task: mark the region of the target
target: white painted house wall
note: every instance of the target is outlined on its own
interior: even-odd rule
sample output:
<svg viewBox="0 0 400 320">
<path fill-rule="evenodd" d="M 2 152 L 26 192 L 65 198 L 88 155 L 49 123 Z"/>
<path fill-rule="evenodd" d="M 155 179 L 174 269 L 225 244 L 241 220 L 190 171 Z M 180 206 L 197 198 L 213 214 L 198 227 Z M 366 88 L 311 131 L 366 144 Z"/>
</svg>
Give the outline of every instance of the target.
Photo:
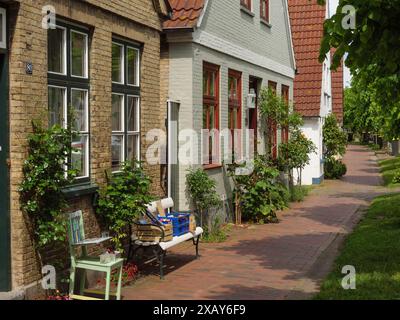
<svg viewBox="0 0 400 320">
<path fill-rule="evenodd" d="M 302 173 L 302 184 L 305 185 L 320 184 L 323 180 L 324 171 L 323 156 L 323 125 L 327 116 L 332 113 L 332 80 L 330 66 L 331 68 L 331 55 L 327 54 L 326 58 L 322 65 L 322 79 L 320 109 L 320 117 L 315 117 L 305 118 L 305 123 L 302 129 L 303 133 L 310 139 L 312 140 L 316 147 L 316 152 L 310 155 L 310 164 L 306 166 Z M 326 18 L 329 18 L 331 14 L 329 4 L 327 1 L 326 10 Z M 294 177 L 298 178 L 296 173 Z"/>
<path fill-rule="evenodd" d="M 286 0 L 271 1 L 271 26 L 267 26 L 260 21 L 259 14 L 259 0 L 253 0 L 254 16 L 248 14 L 241 10 L 240 0 L 209 0 L 204 15 L 198 28 L 192 33 L 169 33 L 168 38 L 170 54 L 169 99 L 181 102 L 180 109 L 179 130 L 194 129 L 199 132 L 202 128 L 203 70 L 203 62 L 209 62 L 220 66 L 220 130 L 228 128 L 228 70 L 231 69 L 242 72 L 242 128 L 248 128 L 247 115 L 247 97 L 249 90 L 249 77 L 253 76 L 262 79 L 262 86 L 267 86 L 270 80 L 278 83 L 278 93 L 281 93 L 281 85 L 290 86 L 290 99 L 293 100 L 293 83 L 295 70 Z M 208 170 L 208 174 L 217 181 L 217 190 L 222 199 L 229 199 L 232 195 L 232 186 L 224 167 Z M 179 165 L 179 198 L 174 200 L 179 210 L 189 209 L 190 205 L 186 193 L 186 180 L 187 170 L 191 166 Z M 260 154 L 264 152 L 264 140 L 260 138 L 258 146 Z M 263 137 L 264 133 L 259 119 L 258 128 L 258 137 Z M 200 145 L 196 146 L 200 154 Z"/>
</svg>

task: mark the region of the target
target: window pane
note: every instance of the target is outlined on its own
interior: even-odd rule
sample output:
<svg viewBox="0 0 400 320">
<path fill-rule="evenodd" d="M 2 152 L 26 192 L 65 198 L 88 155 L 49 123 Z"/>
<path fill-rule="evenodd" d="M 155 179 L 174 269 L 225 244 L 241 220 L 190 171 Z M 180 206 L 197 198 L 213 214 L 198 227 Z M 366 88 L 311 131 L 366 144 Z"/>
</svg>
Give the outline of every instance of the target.
<svg viewBox="0 0 400 320">
<path fill-rule="evenodd" d="M 128 120 L 128 131 L 133 132 L 138 132 L 139 130 L 139 99 L 136 97 L 128 97 L 128 112 L 127 116 Z"/>
<path fill-rule="evenodd" d="M 71 160 L 72 169 L 78 170 L 77 171 L 77 177 L 84 177 L 88 176 L 88 166 L 87 162 L 88 146 L 88 136 L 86 135 L 81 135 L 74 139 L 72 143 L 72 147 L 76 150 L 72 151 Z"/>
<path fill-rule="evenodd" d="M 237 129 L 238 127 L 238 121 L 237 112 L 238 112 L 237 108 L 233 108 L 233 129 Z"/>
<path fill-rule="evenodd" d="M 112 43 L 112 81 L 114 82 L 123 83 L 123 46 L 116 44 Z"/>
<path fill-rule="evenodd" d="M 75 113 L 75 130 L 87 132 L 88 131 L 87 124 L 88 115 L 87 100 L 86 95 L 87 97 L 87 91 L 73 89 L 71 92 L 71 104 L 73 109 Z"/>
<path fill-rule="evenodd" d="M 127 51 L 127 61 L 128 67 L 127 65 L 128 79 L 128 84 L 137 86 L 139 85 L 138 81 L 139 69 L 139 58 L 138 54 L 139 54 L 138 50 L 132 48 L 128 48 Z"/>
<path fill-rule="evenodd" d="M 215 96 L 215 84 L 216 76 L 215 72 L 208 71 L 204 71 L 203 78 L 203 94 L 209 96 Z"/>
<path fill-rule="evenodd" d="M 124 157 L 123 157 L 124 137 L 121 135 L 113 135 L 112 138 L 112 170 L 114 171 L 118 171 L 121 169 L 121 165 L 123 161 Z"/>
<path fill-rule="evenodd" d="M 210 72 L 209 78 L 210 76 L 209 85 L 209 95 L 211 96 L 215 96 L 215 74 L 214 72 Z"/>
<path fill-rule="evenodd" d="M 207 75 L 209 75 L 205 72 L 204 71 L 203 78 L 203 95 L 208 95 L 208 80 Z"/>
<path fill-rule="evenodd" d="M 65 38 L 65 30 L 58 28 L 54 29 L 49 29 L 48 32 L 48 71 L 52 72 L 61 73 L 65 74 L 65 52 L 64 48 L 65 48 L 64 42 Z"/>
<path fill-rule="evenodd" d="M 238 80 L 234 77 L 229 77 L 229 98 L 232 99 L 237 99 L 238 95 Z"/>
<path fill-rule="evenodd" d="M 208 129 L 212 129 L 216 128 L 215 123 L 215 108 L 214 106 L 210 106 L 210 110 L 209 115 L 210 113 L 210 121 L 209 119 L 210 128 Z"/>
<path fill-rule="evenodd" d="M 139 146 L 139 136 L 137 135 L 129 135 L 128 138 L 127 161 L 134 161 L 139 160 L 138 148 Z"/>
<path fill-rule="evenodd" d="M 86 71 L 87 61 L 87 37 L 86 35 L 74 32 L 71 32 L 71 53 L 72 55 L 71 60 L 72 68 L 71 72 L 73 76 L 87 77 Z"/>
<path fill-rule="evenodd" d="M 207 106 L 203 106 L 203 129 L 208 129 L 208 111 L 209 107 Z"/>
<path fill-rule="evenodd" d="M 124 131 L 123 116 L 123 107 L 124 101 L 123 103 L 124 97 L 121 95 L 112 94 L 112 131 Z"/>
<path fill-rule="evenodd" d="M 3 42 L 4 38 L 3 40 L 3 31 L 4 33 L 3 26 L 3 20 L 4 22 L 3 18 L 4 20 L 3 14 L 0 14 L 0 42 Z"/>
<path fill-rule="evenodd" d="M 64 125 L 65 97 L 65 88 L 61 88 L 49 87 L 48 92 L 48 109 L 49 125 L 50 127 L 56 124 L 63 126 Z"/>
</svg>

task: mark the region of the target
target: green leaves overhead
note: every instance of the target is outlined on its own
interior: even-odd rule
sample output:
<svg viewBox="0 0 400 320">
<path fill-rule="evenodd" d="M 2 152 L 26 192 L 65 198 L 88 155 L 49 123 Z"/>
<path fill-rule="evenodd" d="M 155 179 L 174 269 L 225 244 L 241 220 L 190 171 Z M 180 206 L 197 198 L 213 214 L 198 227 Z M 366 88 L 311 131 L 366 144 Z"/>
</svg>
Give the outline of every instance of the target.
<svg viewBox="0 0 400 320">
<path fill-rule="evenodd" d="M 400 101 L 398 100 L 400 87 L 400 78 L 396 75 L 381 77 L 376 75 L 377 70 L 376 66 L 372 65 L 364 69 L 354 73 L 351 88 L 347 88 L 345 91 L 344 121 L 345 127 L 355 133 L 374 133 L 379 134 L 388 140 L 400 138 Z"/>
<path fill-rule="evenodd" d="M 398 25 L 398 21 L 400 14 L 400 0 L 340 0 L 336 13 L 324 23 L 324 38 L 322 42 L 320 54 L 321 63 L 332 48 L 338 48 L 334 55 L 333 68 L 335 69 L 339 66 L 340 62 L 347 52 L 348 56 L 346 64 L 353 72 L 373 64 L 378 65 L 378 72 L 380 76 L 386 76 L 400 71 L 400 35 Z M 352 6 L 355 10 L 355 28 L 350 28 L 346 22 L 353 18 L 347 10 L 348 6 Z M 324 4 L 326 1 L 316 0 L 320 4 Z"/>
<path fill-rule="evenodd" d="M 334 55 L 332 68 L 335 69 L 341 64 L 341 60 L 346 57 L 346 63 L 354 77 L 351 89 L 346 91 L 345 112 L 345 125 L 355 132 L 371 132 L 379 133 L 389 139 L 397 139 L 400 135 L 400 98 L 399 94 L 400 70 L 400 31 L 398 22 L 400 15 L 400 0 L 340 0 L 336 13 L 324 23 L 324 37 L 321 44 L 320 57 L 322 62 L 333 47 L 337 49 Z M 343 12 L 346 6 L 353 6 L 355 10 L 355 28 L 349 28 L 343 27 L 343 22 L 350 17 Z M 316 0 L 320 4 L 325 4 L 324 0 Z"/>
</svg>

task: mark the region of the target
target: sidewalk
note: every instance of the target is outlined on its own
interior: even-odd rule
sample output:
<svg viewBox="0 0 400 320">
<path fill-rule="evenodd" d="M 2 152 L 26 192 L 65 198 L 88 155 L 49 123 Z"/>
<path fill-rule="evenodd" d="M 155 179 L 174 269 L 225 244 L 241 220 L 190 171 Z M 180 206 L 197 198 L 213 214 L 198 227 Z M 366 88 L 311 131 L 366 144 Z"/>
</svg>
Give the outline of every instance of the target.
<svg viewBox="0 0 400 320">
<path fill-rule="evenodd" d="M 385 192 L 385 188 L 379 186 L 381 181 L 375 155 L 362 146 L 350 146 L 344 160 L 348 167 L 348 172 L 343 181 L 328 181 L 314 190 L 304 202 L 293 204 L 291 208 L 279 214 L 280 223 L 260 226 L 252 226 L 246 229 L 235 229 L 227 242 L 220 244 L 201 244 L 200 251 L 202 257 L 198 260 L 194 260 L 194 247 L 190 244 L 185 244 L 176 250 L 169 252 L 166 258 L 166 276 L 164 282 L 158 278 L 156 265 L 147 271 L 155 273 L 141 279 L 131 287 L 125 288 L 123 292 L 124 299 L 180 300 L 187 299 L 242 299 L 246 300 L 259 299 L 265 300 L 278 299 L 307 299 L 318 291 L 318 284 L 328 272 L 344 237 L 349 233 L 358 221 L 362 212 L 358 209 L 367 206 L 370 200 L 376 196 Z"/>
</svg>

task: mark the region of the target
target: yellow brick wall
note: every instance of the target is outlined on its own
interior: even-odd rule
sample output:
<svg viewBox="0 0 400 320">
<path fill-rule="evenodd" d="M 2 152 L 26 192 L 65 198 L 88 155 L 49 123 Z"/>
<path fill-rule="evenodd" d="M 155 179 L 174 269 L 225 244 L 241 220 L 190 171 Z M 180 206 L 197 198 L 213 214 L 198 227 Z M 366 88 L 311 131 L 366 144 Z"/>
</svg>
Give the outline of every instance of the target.
<svg viewBox="0 0 400 320">
<path fill-rule="evenodd" d="M 14 288 L 25 286 L 39 279 L 38 265 L 34 253 L 31 240 L 25 224 L 18 200 L 18 186 L 22 177 L 21 171 L 26 152 L 26 136 L 31 130 L 31 120 L 35 118 L 46 117 L 47 111 L 47 31 L 42 28 L 42 7 L 49 4 L 54 6 L 58 15 L 72 20 L 77 23 L 81 22 L 90 27 L 92 31 L 90 53 L 90 65 L 91 157 L 92 182 L 102 185 L 105 181 L 104 171 L 111 166 L 111 56 L 111 47 L 112 35 L 118 35 L 144 44 L 141 68 L 141 104 L 142 160 L 147 147 L 144 137 L 148 130 L 160 127 L 164 117 L 160 109 L 160 20 L 153 8 L 152 0 L 91 0 L 87 1 L 69 0 L 22 0 L 9 6 L 10 28 L 10 123 L 11 193 L 12 283 Z M 90 206 L 90 197 L 73 201 L 72 208 L 80 201 L 87 201 L 80 206 L 85 207 L 85 222 L 88 226 L 87 235 L 96 235 L 101 230 L 96 223 L 96 219 Z M 160 166 L 144 166 L 153 180 L 152 193 L 162 195 L 160 184 Z M 25 75 L 25 64 L 28 61 L 33 63 L 33 75 Z"/>
</svg>

